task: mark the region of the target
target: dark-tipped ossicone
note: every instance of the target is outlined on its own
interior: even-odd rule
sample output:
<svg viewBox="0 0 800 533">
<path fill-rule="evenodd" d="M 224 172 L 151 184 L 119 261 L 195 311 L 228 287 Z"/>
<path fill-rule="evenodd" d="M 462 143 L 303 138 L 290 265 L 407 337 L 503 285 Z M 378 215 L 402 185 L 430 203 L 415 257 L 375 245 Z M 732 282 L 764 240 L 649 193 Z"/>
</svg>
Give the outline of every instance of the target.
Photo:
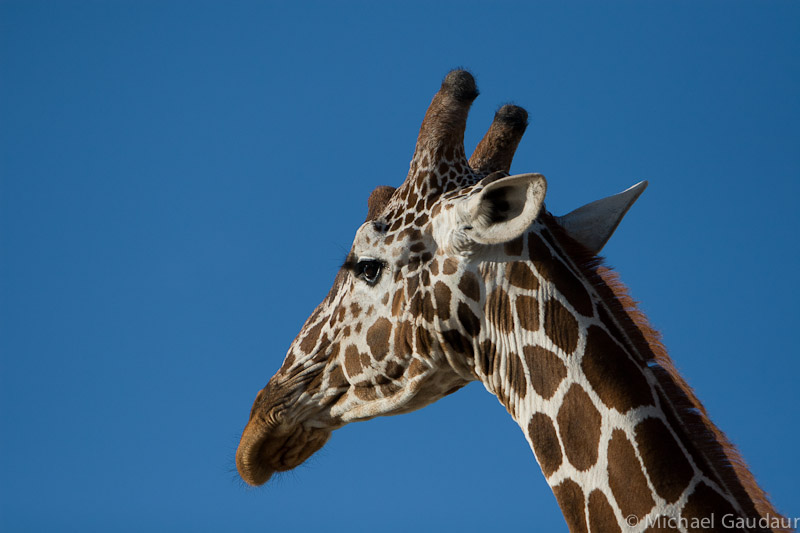
<svg viewBox="0 0 800 533">
<path fill-rule="evenodd" d="M 470 167 L 477 172 L 484 174 L 500 171 L 509 172 L 514 155 L 528 124 L 528 114 L 526 110 L 516 105 L 507 104 L 501 107 L 496 113 L 490 128 L 475 149 L 469 161 Z"/>
<path fill-rule="evenodd" d="M 427 111 L 418 135 L 416 154 L 423 150 L 441 155 L 452 154 L 454 150 L 459 150 L 463 155 L 463 142 L 467 116 L 472 103 L 479 93 L 474 77 L 465 70 L 458 69 L 448 73 L 444 79 L 439 90 L 434 97 Z"/>
</svg>

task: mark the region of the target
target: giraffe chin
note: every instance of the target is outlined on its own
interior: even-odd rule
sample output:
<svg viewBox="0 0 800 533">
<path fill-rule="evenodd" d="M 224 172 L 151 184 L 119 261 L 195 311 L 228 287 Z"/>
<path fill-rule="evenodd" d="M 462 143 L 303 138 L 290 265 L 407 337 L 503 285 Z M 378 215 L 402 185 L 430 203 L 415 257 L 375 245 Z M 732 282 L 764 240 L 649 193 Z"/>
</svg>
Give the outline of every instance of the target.
<svg viewBox="0 0 800 533">
<path fill-rule="evenodd" d="M 323 446 L 331 435 L 330 431 L 306 427 L 299 425 L 286 431 L 276 431 L 254 418 L 244 430 L 236 455 L 237 469 L 242 479 L 251 486 L 263 485 L 277 472 L 290 470 L 300 465 Z"/>
</svg>

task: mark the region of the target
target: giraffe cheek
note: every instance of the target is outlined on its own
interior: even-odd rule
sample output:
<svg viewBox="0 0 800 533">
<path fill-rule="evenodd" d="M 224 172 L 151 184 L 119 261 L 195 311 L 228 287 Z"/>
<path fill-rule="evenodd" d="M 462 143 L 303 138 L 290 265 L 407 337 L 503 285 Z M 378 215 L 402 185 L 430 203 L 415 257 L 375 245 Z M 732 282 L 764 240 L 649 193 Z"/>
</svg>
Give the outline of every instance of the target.
<svg viewBox="0 0 800 533">
<path fill-rule="evenodd" d="M 362 386 L 368 383 L 365 377 L 365 371 L 369 366 L 370 363 L 369 358 L 366 354 L 359 352 L 358 348 L 353 345 L 349 345 L 344 352 L 344 369 L 349 383 L 355 386 Z"/>
<path fill-rule="evenodd" d="M 374 358 L 379 361 L 383 360 L 389 352 L 389 342 L 392 325 L 388 319 L 381 317 L 367 330 L 366 339 L 368 345 L 371 353 Z"/>
</svg>

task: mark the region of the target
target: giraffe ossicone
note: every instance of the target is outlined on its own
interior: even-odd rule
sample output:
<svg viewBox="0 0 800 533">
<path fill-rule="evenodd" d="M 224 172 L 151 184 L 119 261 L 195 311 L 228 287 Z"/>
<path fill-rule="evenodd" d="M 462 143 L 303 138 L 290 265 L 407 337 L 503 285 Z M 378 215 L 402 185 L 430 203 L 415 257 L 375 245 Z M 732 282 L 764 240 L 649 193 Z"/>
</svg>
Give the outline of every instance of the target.
<svg viewBox="0 0 800 533">
<path fill-rule="evenodd" d="M 503 106 L 468 161 L 462 145 L 468 110 L 478 91 L 471 74 L 457 69 L 447 75 L 425 114 L 407 177 L 399 188 L 379 187 L 369 197 L 367 219 L 357 231 L 351 249 L 330 290 L 291 345 L 282 366 L 257 395 L 235 457 L 240 476 L 251 485 L 264 484 L 274 472 L 293 469 L 324 445 L 334 430 L 350 422 L 414 411 L 478 379 L 499 399 L 523 431 L 572 531 L 688 531 L 692 520 L 727 515 L 751 519 L 780 518 L 734 448 L 714 424 L 672 364 L 658 338 L 617 279 L 596 256 L 647 183 L 556 218 L 544 206 L 546 182 L 540 174 L 509 175 L 512 158 L 527 125 L 527 112 L 516 106 Z"/>
</svg>

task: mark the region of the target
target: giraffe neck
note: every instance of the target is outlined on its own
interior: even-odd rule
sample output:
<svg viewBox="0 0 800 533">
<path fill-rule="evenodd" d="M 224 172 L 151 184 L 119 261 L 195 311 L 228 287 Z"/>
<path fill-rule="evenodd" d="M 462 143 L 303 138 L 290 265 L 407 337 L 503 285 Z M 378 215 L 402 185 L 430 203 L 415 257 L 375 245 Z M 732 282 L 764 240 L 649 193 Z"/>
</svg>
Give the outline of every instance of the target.
<svg viewBox="0 0 800 533">
<path fill-rule="evenodd" d="M 478 272 L 492 289 L 485 297 L 486 327 L 476 345 L 475 374 L 507 409 L 521 427 L 561 507 L 571 531 L 644 531 L 650 526 L 689 527 L 701 520 L 712 520 L 716 528 L 723 528 L 722 519 L 750 519 L 740 530 L 762 530 L 755 521 L 762 517 L 778 517 L 732 447 L 706 416 L 704 410 L 677 373 L 643 317 L 624 311 L 629 302 L 616 281 L 594 260 L 581 265 L 564 252 L 563 238 L 554 223 L 537 225 L 526 238 L 505 245 L 501 260 L 482 262 Z"/>
</svg>

